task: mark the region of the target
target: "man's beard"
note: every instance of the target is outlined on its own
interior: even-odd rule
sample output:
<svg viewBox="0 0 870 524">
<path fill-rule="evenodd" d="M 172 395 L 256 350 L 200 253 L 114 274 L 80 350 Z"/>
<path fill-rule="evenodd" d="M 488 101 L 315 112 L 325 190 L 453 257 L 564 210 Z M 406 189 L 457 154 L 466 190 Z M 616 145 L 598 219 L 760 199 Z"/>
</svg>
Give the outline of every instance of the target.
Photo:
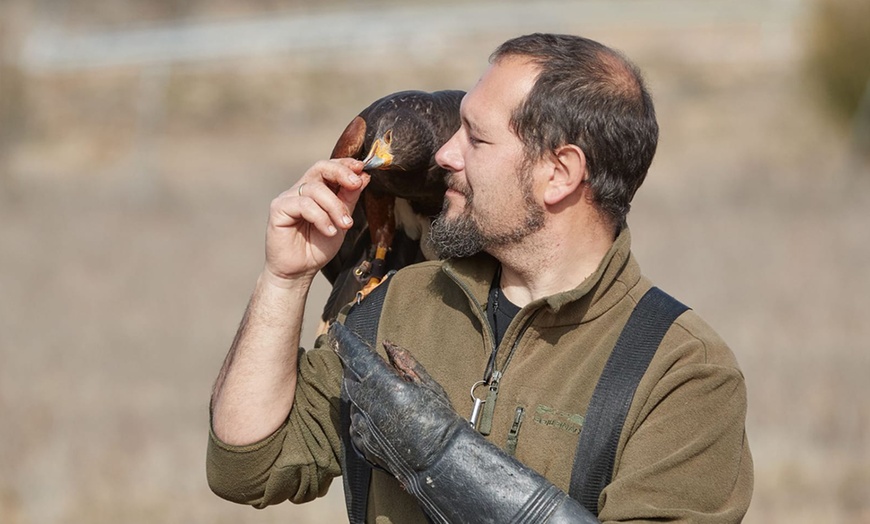
<svg viewBox="0 0 870 524">
<path fill-rule="evenodd" d="M 543 228 L 545 217 L 544 209 L 533 198 L 530 169 L 525 165 L 518 170 L 517 175 L 523 196 L 523 204 L 524 221 L 513 231 L 494 233 L 485 231 L 471 214 L 473 207 L 473 190 L 467 186 L 463 187 L 450 186 L 455 190 L 463 194 L 465 198 L 465 208 L 460 216 L 450 219 L 446 217 L 449 202 L 446 198 L 441 212 L 431 225 L 429 233 L 429 242 L 440 259 L 467 257 L 489 249 L 517 243 L 529 235 Z"/>
<path fill-rule="evenodd" d="M 449 219 L 445 217 L 448 204 L 445 200 L 444 207 L 436 219 L 432 222 L 429 232 L 429 241 L 438 257 L 442 259 L 465 257 L 473 255 L 483 250 L 486 244 L 485 239 L 477 223 L 465 212 L 457 218 Z M 466 198 L 466 206 L 471 203 L 470 199 Z"/>
</svg>

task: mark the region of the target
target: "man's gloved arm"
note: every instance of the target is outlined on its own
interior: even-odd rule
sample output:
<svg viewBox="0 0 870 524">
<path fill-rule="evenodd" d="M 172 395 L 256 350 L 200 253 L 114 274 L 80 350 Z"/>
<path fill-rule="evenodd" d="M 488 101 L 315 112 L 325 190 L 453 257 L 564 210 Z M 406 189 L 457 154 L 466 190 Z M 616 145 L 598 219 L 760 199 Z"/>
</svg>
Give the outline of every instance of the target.
<svg viewBox="0 0 870 524">
<path fill-rule="evenodd" d="M 487 441 L 454 411 L 443 389 L 407 351 L 388 342 L 384 343 L 392 367 L 348 329 L 336 322 L 330 329 L 330 343 L 344 364 L 343 388 L 351 404 L 351 435 L 354 445 L 372 462 L 385 468 L 397 478 L 409 493 L 415 496 L 430 518 L 435 522 L 598 523 L 597 519 L 576 501 L 570 498 L 546 479 Z"/>
</svg>

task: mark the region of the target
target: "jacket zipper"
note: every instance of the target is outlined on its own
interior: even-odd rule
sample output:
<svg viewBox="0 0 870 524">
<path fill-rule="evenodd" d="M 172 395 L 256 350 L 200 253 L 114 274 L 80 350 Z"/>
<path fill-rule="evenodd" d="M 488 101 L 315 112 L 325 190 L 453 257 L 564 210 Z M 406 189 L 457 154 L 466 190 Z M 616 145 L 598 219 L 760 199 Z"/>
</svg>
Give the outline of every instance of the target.
<svg viewBox="0 0 870 524">
<path fill-rule="evenodd" d="M 483 406 L 483 411 L 478 424 L 478 429 L 481 434 L 485 436 L 491 434 L 492 426 L 500 382 L 509 365 L 522 338 L 534 319 L 540 310 L 536 310 L 525 319 L 512 343 L 502 369 L 498 370 L 495 365 L 496 355 L 498 348 L 493 348 L 493 353 L 491 359 L 493 366 L 491 377 L 484 377 L 484 381 L 489 387 L 489 391 Z"/>
<path fill-rule="evenodd" d="M 478 317 L 482 324 L 484 333 L 491 347 L 491 353 L 483 379 L 484 384 L 490 388 L 483 406 L 482 415 L 477 425 L 478 431 L 485 436 L 491 434 L 492 422 L 499 387 L 499 383 L 511 360 L 523 336 L 540 310 L 533 311 L 524 321 L 512 344 L 504 364 L 501 370 L 496 369 L 496 356 L 499 348 L 495 345 L 495 336 L 487 318 L 484 307 L 477 301 L 469 288 L 449 269 L 445 268 L 445 271 L 451 278 L 464 292 L 477 311 Z"/>
<path fill-rule="evenodd" d="M 491 347 L 491 351 L 495 352 L 497 349 L 495 346 L 495 336 L 486 317 L 486 313 L 483 306 L 477 301 L 469 288 L 448 268 L 444 268 L 445 273 L 461 288 L 477 311 L 478 319 L 482 324 L 484 332 L 485 343 L 488 342 Z"/>
<path fill-rule="evenodd" d="M 513 423 L 508 433 L 506 449 L 507 453 L 511 456 L 516 456 L 516 450 L 518 442 L 518 436 L 522 422 L 524 413 L 524 407 L 518 406 L 516 409 Z"/>
</svg>

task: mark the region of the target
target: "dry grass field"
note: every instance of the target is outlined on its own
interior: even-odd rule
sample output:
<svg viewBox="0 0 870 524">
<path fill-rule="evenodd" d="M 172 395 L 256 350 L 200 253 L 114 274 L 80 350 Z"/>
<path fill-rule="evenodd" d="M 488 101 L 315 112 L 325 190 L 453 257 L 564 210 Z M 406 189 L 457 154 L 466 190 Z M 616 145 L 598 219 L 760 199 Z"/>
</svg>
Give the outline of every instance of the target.
<svg viewBox="0 0 870 524">
<path fill-rule="evenodd" d="M 326 498 L 304 506 L 283 505 L 259 511 L 218 500 L 206 486 L 204 465 L 209 389 L 234 333 L 262 261 L 263 231 L 269 200 L 291 184 L 311 162 L 326 155 L 349 119 L 370 101 L 392 90 L 470 87 L 476 79 L 491 48 L 514 32 L 505 30 L 440 44 L 433 58 L 404 50 L 388 57 L 392 66 L 373 75 L 354 56 L 300 57 L 283 55 L 151 69 L 136 66 L 60 72 L 6 71 L 5 86 L 17 81 L 16 118 L 0 127 L 0 186 L 0 522 L 7 524 L 80 524 L 345 522 L 340 481 Z M 706 317 L 732 346 L 745 372 L 750 398 L 748 429 L 756 467 L 756 489 L 746 523 L 870 523 L 870 169 L 848 155 L 848 133 L 827 120 L 801 67 L 801 19 L 774 28 L 750 19 L 679 27 L 583 22 L 581 5 L 575 23 L 553 24 L 557 30 L 581 32 L 624 50 L 645 69 L 656 99 L 662 131 L 659 154 L 629 216 L 635 251 L 648 276 Z M 321 280 L 313 293 L 304 342 L 310 344 L 313 322 L 326 288 Z"/>
</svg>

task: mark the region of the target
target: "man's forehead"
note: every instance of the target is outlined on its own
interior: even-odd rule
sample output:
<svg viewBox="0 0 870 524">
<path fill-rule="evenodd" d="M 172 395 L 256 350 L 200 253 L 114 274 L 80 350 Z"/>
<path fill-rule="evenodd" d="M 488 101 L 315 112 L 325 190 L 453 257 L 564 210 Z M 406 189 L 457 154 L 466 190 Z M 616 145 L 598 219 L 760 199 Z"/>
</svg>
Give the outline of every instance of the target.
<svg viewBox="0 0 870 524">
<path fill-rule="evenodd" d="M 530 59 L 522 57 L 504 57 L 488 67 L 476 84 L 465 96 L 461 102 L 460 111 L 464 120 L 472 127 L 486 118 L 500 116 L 509 118 L 513 111 L 525 98 L 533 86 L 540 70 Z"/>
</svg>

